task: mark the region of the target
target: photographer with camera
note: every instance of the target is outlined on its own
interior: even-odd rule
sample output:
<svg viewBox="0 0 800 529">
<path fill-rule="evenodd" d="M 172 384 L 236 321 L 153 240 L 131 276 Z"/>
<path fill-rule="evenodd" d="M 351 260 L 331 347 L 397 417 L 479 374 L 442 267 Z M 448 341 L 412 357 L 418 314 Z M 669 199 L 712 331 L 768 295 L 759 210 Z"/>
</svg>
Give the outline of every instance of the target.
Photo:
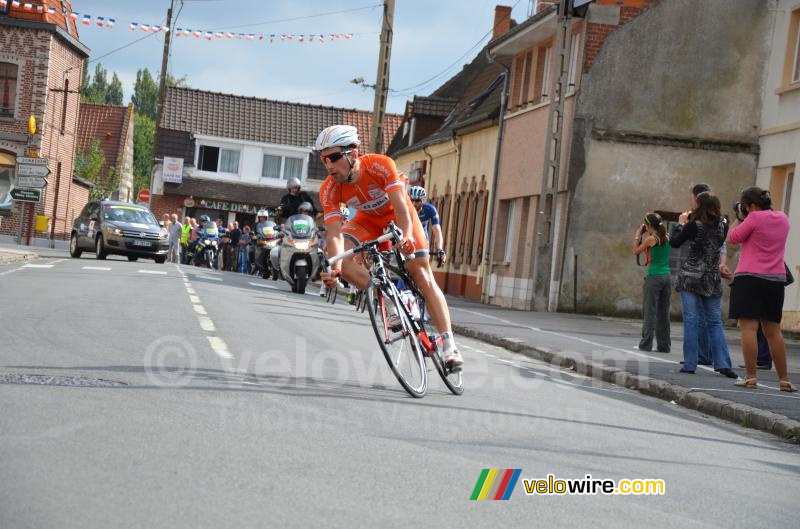
<svg viewBox="0 0 800 529">
<path fill-rule="evenodd" d="M 757 389 L 756 369 L 757 341 L 756 334 L 760 322 L 770 350 L 779 379 L 779 390 L 793 393 L 797 389 L 789 382 L 784 339 L 780 329 L 785 287 L 790 281 L 790 274 L 783 258 L 789 230 L 789 220 L 783 212 L 773 211 L 769 191 L 754 186 L 746 188 L 741 192 L 740 201 L 733 205 L 737 220 L 728 237 L 730 244 L 741 244 L 740 256 L 731 287 L 730 306 L 730 317 L 738 320 L 741 332 L 742 350 L 745 359 L 746 377 L 736 382 L 737 386 L 752 389 Z"/>
<path fill-rule="evenodd" d="M 669 263 L 670 251 L 669 238 L 662 220 L 661 216 L 656 213 L 647 213 L 644 218 L 644 222 L 635 232 L 632 251 L 634 255 L 647 254 L 647 269 L 644 281 L 643 292 L 643 319 L 642 338 L 638 345 L 638 350 L 651 351 L 655 332 L 657 351 L 669 354 L 671 348 L 670 329 L 670 302 L 671 280 Z"/>
<path fill-rule="evenodd" d="M 700 343 L 701 321 L 705 323 L 709 338 L 714 371 L 730 378 L 739 378 L 731 368 L 731 362 L 725 336 L 722 328 L 721 309 L 722 290 L 720 272 L 720 250 L 725 241 L 728 228 L 720 213 L 720 200 L 710 192 L 700 192 L 696 198 L 697 205 L 693 211 L 681 213 L 678 224 L 674 227 L 670 242 L 672 248 L 677 248 L 690 241 L 689 255 L 680 268 L 676 288 L 681 297 L 684 323 L 684 365 L 679 372 L 693 374 L 697 368 Z"/>
</svg>

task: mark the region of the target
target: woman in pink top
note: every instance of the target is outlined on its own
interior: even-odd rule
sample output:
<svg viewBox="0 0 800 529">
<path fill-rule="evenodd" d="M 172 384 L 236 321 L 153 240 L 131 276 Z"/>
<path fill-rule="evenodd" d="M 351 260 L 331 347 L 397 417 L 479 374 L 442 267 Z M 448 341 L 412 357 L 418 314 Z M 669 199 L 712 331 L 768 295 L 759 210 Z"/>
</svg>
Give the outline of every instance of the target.
<svg viewBox="0 0 800 529">
<path fill-rule="evenodd" d="M 757 388 L 756 372 L 757 340 L 756 336 L 759 322 L 767 339 L 779 379 L 780 391 L 796 391 L 788 379 L 785 345 L 780 328 L 786 279 L 784 260 L 784 252 L 789 230 L 788 218 L 783 212 L 773 211 L 769 191 L 756 187 L 750 187 L 742 190 L 737 216 L 737 222 L 729 232 L 728 243 L 741 245 L 740 257 L 731 287 L 730 304 L 730 317 L 738 320 L 741 331 L 742 348 L 747 373 L 746 378 L 736 381 L 737 386 L 752 389 Z"/>
</svg>

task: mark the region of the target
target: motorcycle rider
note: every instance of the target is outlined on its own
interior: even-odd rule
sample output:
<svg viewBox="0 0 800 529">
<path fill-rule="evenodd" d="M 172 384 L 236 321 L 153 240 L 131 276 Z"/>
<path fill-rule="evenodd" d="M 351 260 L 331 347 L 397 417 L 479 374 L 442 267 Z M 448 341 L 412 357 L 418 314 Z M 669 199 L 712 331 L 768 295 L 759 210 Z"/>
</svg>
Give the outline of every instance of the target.
<svg viewBox="0 0 800 529">
<path fill-rule="evenodd" d="M 276 237 L 277 226 L 274 221 L 269 220 L 269 213 L 266 208 L 262 208 L 257 213 L 257 223 L 252 237 L 257 240 L 272 239 Z M 255 245 L 254 250 L 253 261 L 264 278 L 268 270 L 269 255 L 266 251 L 266 247 Z"/>
<path fill-rule="evenodd" d="M 426 234 L 430 237 L 431 244 L 434 250 L 434 254 L 439 262 L 440 265 L 446 262 L 447 257 L 443 247 L 443 239 L 438 211 L 434 205 L 426 201 L 427 194 L 424 188 L 420 186 L 411 186 L 408 191 L 409 196 L 422 224 Z"/>
<path fill-rule="evenodd" d="M 278 207 L 279 213 L 282 218 L 286 219 L 298 213 L 299 206 L 305 202 L 309 203 L 312 207 L 312 213 L 309 215 L 313 217 L 316 213 L 311 196 L 305 191 L 301 190 L 301 181 L 298 177 L 293 177 L 288 180 L 287 186 L 288 193 L 282 197 L 281 201 Z"/>
<path fill-rule="evenodd" d="M 196 231 L 197 232 L 195 248 L 195 266 L 202 266 L 205 256 L 205 241 L 219 241 L 219 230 L 216 223 L 212 221 L 208 215 L 202 215 L 199 219 L 199 225 Z M 208 264 L 213 265 L 213 263 Z"/>
</svg>

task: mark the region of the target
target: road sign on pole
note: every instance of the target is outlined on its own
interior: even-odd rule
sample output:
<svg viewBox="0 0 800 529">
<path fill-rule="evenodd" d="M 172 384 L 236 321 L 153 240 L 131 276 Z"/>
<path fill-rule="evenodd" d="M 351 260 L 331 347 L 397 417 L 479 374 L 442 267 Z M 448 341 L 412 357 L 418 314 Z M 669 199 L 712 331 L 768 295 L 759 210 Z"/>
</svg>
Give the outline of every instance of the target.
<svg viewBox="0 0 800 529">
<path fill-rule="evenodd" d="M 20 164 L 18 163 L 16 167 L 16 172 L 17 176 L 28 176 L 45 178 L 51 173 L 50 168 L 46 165 L 36 165 Z"/>
<path fill-rule="evenodd" d="M 48 159 L 39 157 L 17 157 L 15 162 L 19 165 L 31 165 L 48 166 Z"/>
<path fill-rule="evenodd" d="M 41 190 L 39 189 L 13 188 L 10 192 L 12 199 L 16 201 L 27 202 L 33 202 L 38 203 L 41 199 Z"/>
<path fill-rule="evenodd" d="M 150 201 L 150 191 L 146 189 L 142 189 L 138 194 L 138 200 L 141 202 L 146 203 Z"/>
<path fill-rule="evenodd" d="M 22 176 L 18 175 L 16 179 L 15 187 L 22 188 L 34 188 L 39 189 L 45 187 L 48 183 L 46 179 L 42 177 L 36 176 Z"/>
</svg>

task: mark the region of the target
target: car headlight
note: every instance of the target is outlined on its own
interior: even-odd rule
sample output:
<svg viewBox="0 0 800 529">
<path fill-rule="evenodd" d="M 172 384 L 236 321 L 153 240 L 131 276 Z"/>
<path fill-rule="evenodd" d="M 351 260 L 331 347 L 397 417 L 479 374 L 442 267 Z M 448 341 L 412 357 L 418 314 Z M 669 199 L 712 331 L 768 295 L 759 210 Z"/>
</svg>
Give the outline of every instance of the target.
<svg viewBox="0 0 800 529">
<path fill-rule="evenodd" d="M 168 238 L 169 236 L 168 232 L 164 230 L 163 229 L 159 235 L 159 239 L 163 240 Z"/>
<path fill-rule="evenodd" d="M 123 234 L 122 230 L 118 228 L 114 227 L 115 228 L 109 228 L 109 230 L 113 235 L 122 236 Z"/>
</svg>

